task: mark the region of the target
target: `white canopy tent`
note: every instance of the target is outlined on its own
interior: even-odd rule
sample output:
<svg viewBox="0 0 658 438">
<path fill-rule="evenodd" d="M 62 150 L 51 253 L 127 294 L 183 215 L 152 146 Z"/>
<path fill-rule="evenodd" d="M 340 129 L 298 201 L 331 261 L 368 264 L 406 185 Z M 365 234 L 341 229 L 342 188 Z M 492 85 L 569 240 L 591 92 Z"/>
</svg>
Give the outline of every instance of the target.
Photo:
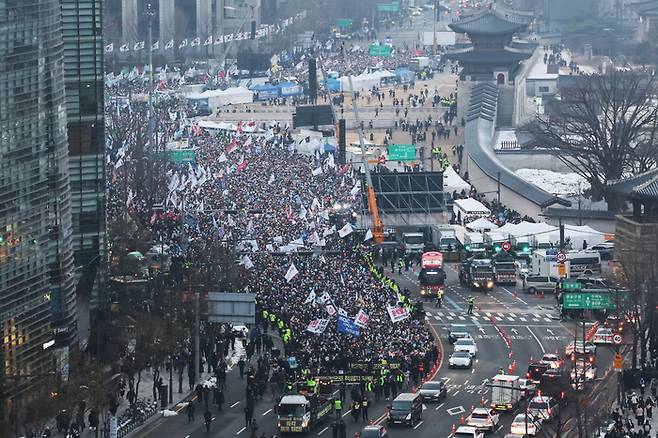
<svg viewBox="0 0 658 438">
<path fill-rule="evenodd" d="M 381 71 L 377 71 L 372 73 L 366 73 L 356 76 L 352 76 L 353 91 L 366 91 L 371 89 L 374 87 L 378 87 L 383 79 L 395 77 L 395 74 L 385 70 Z M 345 91 L 350 91 L 349 76 L 343 76 L 339 78 L 341 85 L 341 89 Z"/>
<path fill-rule="evenodd" d="M 444 191 L 450 193 L 454 191 L 461 192 L 462 190 L 469 191 L 471 186 L 467 182 L 462 179 L 452 166 L 448 166 L 443 173 L 443 179 Z"/>
<path fill-rule="evenodd" d="M 498 226 L 486 219 L 481 217 L 472 222 L 465 224 L 465 226 L 468 230 L 485 232 L 484 231 L 494 230 L 498 228 Z"/>
<path fill-rule="evenodd" d="M 235 87 L 224 90 L 207 90 L 202 93 L 187 96 L 191 99 L 208 99 L 208 108 L 213 109 L 219 107 L 228 105 L 249 103 L 253 102 L 253 92 L 245 87 Z"/>
<path fill-rule="evenodd" d="M 565 241 L 568 241 L 573 249 L 579 250 L 583 248 L 583 243 L 586 242 L 588 247 L 600 244 L 605 241 L 605 233 L 600 232 L 588 226 L 576 226 L 567 224 L 563 226 L 565 227 L 564 235 Z M 560 234 L 558 229 L 549 234 L 550 243 L 559 244 Z"/>
<path fill-rule="evenodd" d="M 453 212 L 458 221 L 463 225 L 466 217 L 472 216 L 476 216 L 480 217 L 485 216 L 491 216 L 491 211 L 485 206 L 480 202 L 472 198 L 466 198 L 464 199 L 455 200 L 453 204 Z"/>
</svg>

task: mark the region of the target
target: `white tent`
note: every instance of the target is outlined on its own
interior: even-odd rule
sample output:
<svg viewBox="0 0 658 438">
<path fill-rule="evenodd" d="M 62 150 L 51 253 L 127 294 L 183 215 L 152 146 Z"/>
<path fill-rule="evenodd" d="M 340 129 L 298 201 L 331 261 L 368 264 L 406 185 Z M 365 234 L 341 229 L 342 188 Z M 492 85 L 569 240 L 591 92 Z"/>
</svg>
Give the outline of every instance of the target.
<svg viewBox="0 0 658 438">
<path fill-rule="evenodd" d="M 564 238 L 570 242 L 572 248 L 578 250 L 582 249 L 583 243 L 586 242 L 588 247 L 603 243 L 605 240 L 605 234 L 594 229 L 588 226 L 577 226 L 565 224 Z M 552 243 L 559 244 L 559 229 L 557 229 L 549 234 L 549 238 Z"/>
<path fill-rule="evenodd" d="M 211 109 L 227 105 L 249 103 L 253 102 L 253 92 L 245 87 L 235 87 L 224 90 L 208 90 L 196 95 L 189 95 L 188 98 L 193 99 L 208 99 L 208 107 Z"/>
<path fill-rule="evenodd" d="M 497 229 L 498 227 L 497 225 L 482 217 L 474 221 L 466 224 L 465 225 L 466 228 L 473 231 L 485 231 Z"/>
<path fill-rule="evenodd" d="M 366 91 L 371 89 L 375 86 L 379 86 L 382 80 L 382 79 L 395 77 L 395 74 L 385 70 L 383 71 L 377 71 L 373 73 L 366 73 L 356 76 L 352 76 L 353 91 Z M 345 91 L 350 91 L 349 77 L 343 76 L 339 78 L 341 85 L 341 89 Z"/>
<path fill-rule="evenodd" d="M 452 166 L 448 166 L 443 173 L 443 181 L 444 191 L 451 193 L 454 191 L 461 192 L 461 190 L 469 191 L 471 187 L 469 183 L 465 182 L 457 173 Z"/>
<path fill-rule="evenodd" d="M 456 216 L 461 216 L 462 221 L 465 216 L 488 216 L 492 213 L 488 208 L 478 201 L 474 199 L 469 197 L 464 199 L 455 200 L 453 206 L 453 211 Z"/>
</svg>

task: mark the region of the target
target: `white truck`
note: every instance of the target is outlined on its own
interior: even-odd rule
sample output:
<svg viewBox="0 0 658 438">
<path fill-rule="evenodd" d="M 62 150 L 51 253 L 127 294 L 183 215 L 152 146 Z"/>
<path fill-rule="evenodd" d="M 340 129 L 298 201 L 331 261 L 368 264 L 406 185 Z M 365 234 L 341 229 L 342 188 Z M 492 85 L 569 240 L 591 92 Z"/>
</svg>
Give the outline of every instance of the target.
<svg viewBox="0 0 658 438">
<path fill-rule="evenodd" d="M 425 68 L 430 66 L 430 59 L 427 57 L 415 57 L 410 59 L 409 65 L 409 69 L 413 71 L 419 72 Z"/>
<path fill-rule="evenodd" d="M 557 257 L 558 250 L 554 249 L 539 249 L 532 252 L 532 269 L 530 275 L 560 278 Z M 569 260 L 565 261 L 567 276 L 569 272 Z"/>
<path fill-rule="evenodd" d="M 432 225 L 431 228 L 432 238 L 432 242 L 438 251 L 458 250 L 460 244 L 457 239 L 456 230 L 450 225 Z"/>
<path fill-rule="evenodd" d="M 520 385 L 519 376 L 509 375 L 495 375 L 491 382 L 491 386 L 492 390 L 491 395 L 491 408 L 498 410 L 502 410 L 513 411 L 524 395 L 524 391 L 521 390 Z"/>
<path fill-rule="evenodd" d="M 425 245 L 425 237 L 424 233 L 420 232 L 402 232 L 402 241 L 406 253 L 419 252 L 423 252 Z"/>
</svg>

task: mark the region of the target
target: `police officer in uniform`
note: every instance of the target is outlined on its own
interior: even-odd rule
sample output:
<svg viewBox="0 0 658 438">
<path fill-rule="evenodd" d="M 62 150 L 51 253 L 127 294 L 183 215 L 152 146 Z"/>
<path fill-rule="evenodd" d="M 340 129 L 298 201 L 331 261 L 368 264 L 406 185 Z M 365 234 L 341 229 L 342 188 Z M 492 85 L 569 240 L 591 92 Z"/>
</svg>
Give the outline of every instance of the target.
<svg viewBox="0 0 658 438">
<path fill-rule="evenodd" d="M 444 293 L 442 289 L 439 289 L 437 292 L 436 306 L 434 307 L 442 308 L 442 303 L 443 293 Z"/>
<path fill-rule="evenodd" d="M 368 411 L 368 398 L 365 392 L 362 398 L 361 405 L 362 419 L 367 422 L 369 420 Z"/>
<path fill-rule="evenodd" d="M 340 420 L 341 419 L 342 409 L 342 400 L 339 398 L 337 398 L 334 402 L 334 407 L 336 415 L 336 419 Z"/>
<path fill-rule="evenodd" d="M 473 314 L 473 310 L 474 302 L 475 301 L 474 297 L 469 295 L 468 300 L 468 307 L 467 314 Z"/>
</svg>

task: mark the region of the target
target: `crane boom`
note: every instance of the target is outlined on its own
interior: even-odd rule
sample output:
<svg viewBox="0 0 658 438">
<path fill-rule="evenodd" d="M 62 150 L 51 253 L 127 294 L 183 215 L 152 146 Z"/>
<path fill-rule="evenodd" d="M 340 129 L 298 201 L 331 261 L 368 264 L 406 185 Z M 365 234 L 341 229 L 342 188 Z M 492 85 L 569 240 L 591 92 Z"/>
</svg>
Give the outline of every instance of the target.
<svg viewBox="0 0 658 438">
<path fill-rule="evenodd" d="M 382 243 L 384 240 L 384 225 L 379 215 L 375 191 L 373 185 L 365 149 L 363 129 L 360 122 L 353 86 L 351 74 L 348 74 L 348 78 L 352 100 L 352 108 L 355 116 L 355 120 L 359 136 L 359 140 L 363 164 L 365 169 L 367 190 L 367 201 L 369 210 L 373 220 L 373 230 L 372 228 L 373 239 L 375 243 Z"/>
</svg>

